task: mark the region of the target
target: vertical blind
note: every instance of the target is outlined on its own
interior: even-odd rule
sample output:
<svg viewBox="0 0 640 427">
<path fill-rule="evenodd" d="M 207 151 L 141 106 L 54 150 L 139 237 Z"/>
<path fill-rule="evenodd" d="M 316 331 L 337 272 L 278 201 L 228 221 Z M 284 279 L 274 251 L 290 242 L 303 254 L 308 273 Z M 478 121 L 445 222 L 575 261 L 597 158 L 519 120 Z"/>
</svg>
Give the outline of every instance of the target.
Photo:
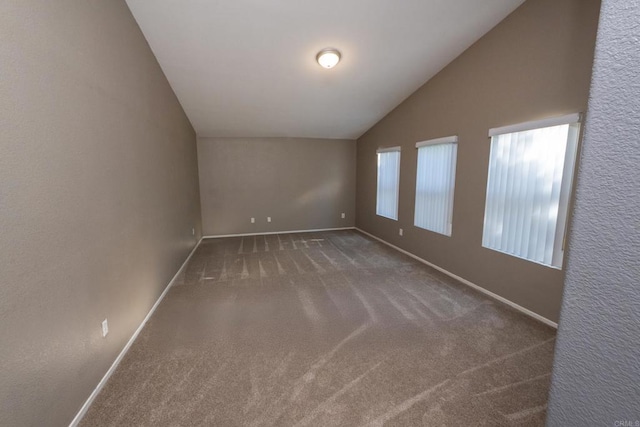
<svg viewBox="0 0 640 427">
<path fill-rule="evenodd" d="M 568 205 L 574 168 L 579 130 L 578 115 L 566 118 L 574 122 L 534 129 L 528 124 L 523 124 L 524 130 L 502 133 L 498 130 L 492 130 L 491 148 L 485 210 L 483 237 L 483 246 L 529 260 L 556 267 L 562 267 L 563 245 Z"/>
<path fill-rule="evenodd" d="M 452 229 L 453 201 L 454 195 L 457 147 L 457 137 L 449 137 L 415 144 L 418 148 L 418 157 L 414 222 L 415 226 L 450 236 Z"/>
<path fill-rule="evenodd" d="M 376 213 L 381 216 L 397 220 L 399 184 L 400 162 L 400 147 L 392 147 L 394 148 L 380 149 L 377 153 L 377 196 Z"/>
</svg>

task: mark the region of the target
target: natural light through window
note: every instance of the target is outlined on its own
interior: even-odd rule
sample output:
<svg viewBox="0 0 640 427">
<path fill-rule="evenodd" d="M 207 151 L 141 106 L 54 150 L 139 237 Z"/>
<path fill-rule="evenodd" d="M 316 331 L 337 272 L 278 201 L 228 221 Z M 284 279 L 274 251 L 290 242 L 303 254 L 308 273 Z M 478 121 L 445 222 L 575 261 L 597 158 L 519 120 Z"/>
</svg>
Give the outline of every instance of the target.
<svg viewBox="0 0 640 427">
<path fill-rule="evenodd" d="M 566 116 L 490 130 L 491 144 L 482 246 L 529 260 L 558 268 L 562 267 L 567 214 L 573 178 L 579 132 L 579 114 Z"/>
<path fill-rule="evenodd" d="M 399 178 L 400 170 L 400 147 L 394 147 L 390 148 L 380 149 L 377 152 L 377 193 L 376 214 L 390 219 L 397 220 L 398 214 Z"/>
<path fill-rule="evenodd" d="M 457 151 L 457 136 L 453 136 L 416 143 L 418 151 L 414 224 L 415 226 L 439 233 L 444 235 L 451 236 L 452 228 L 453 204 Z"/>
</svg>

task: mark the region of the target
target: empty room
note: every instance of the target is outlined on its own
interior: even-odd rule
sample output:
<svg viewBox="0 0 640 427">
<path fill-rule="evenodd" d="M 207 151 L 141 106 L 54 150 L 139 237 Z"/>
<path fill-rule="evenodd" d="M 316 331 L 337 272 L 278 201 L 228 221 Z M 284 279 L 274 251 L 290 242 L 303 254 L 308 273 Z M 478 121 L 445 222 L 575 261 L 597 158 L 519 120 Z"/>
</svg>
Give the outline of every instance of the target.
<svg viewBox="0 0 640 427">
<path fill-rule="evenodd" d="M 356 0 L 352 1 L 234 0 L 2 0 L 0 14 L 0 426 L 640 426 L 640 173 L 640 0 Z"/>
</svg>

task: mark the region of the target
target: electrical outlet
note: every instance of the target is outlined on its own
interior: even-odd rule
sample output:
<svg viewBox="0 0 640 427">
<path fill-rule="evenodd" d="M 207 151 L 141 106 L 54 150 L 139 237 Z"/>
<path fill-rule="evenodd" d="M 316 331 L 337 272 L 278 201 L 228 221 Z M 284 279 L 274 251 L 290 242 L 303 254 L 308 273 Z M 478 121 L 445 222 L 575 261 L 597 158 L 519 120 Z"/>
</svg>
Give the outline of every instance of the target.
<svg viewBox="0 0 640 427">
<path fill-rule="evenodd" d="M 401 227 L 399 230 L 399 236 L 403 236 L 403 230 Z"/>
<path fill-rule="evenodd" d="M 105 318 L 102 322 L 102 336 L 105 337 L 107 336 L 109 330 L 108 327 L 108 320 L 106 319 Z"/>
<path fill-rule="evenodd" d="M 271 221 L 271 217 L 267 217 L 267 222 L 270 223 Z"/>
<path fill-rule="evenodd" d="M 255 218 L 253 217 L 250 219 L 251 223 L 255 223 Z"/>
<path fill-rule="evenodd" d="M 346 217 L 345 213 L 341 213 L 341 218 L 343 219 L 347 218 Z"/>
<path fill-rule="evenodd" d="M 192 228 L 191 232 L 192 230 L 192 235 L 195 236 L 195 228 Z"/>
</svg>

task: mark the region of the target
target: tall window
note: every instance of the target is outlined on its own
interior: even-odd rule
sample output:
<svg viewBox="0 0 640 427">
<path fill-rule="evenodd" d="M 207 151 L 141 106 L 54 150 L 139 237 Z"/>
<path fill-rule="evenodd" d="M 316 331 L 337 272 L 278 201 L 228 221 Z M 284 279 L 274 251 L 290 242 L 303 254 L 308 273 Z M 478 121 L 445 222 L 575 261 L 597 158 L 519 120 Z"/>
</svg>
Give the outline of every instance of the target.
<svg viewBox="0 0 640 427">
<path fill-rule="evenodd" d="M 399 185 L 400 161 L 400 147 L 394 147 L 390 148 L 380 149 L 377 152 L 377 202 L 376 213 L 381 216 L 397 220 Z"/>
<path fill-rule="evenodd" d="M 451 136 L 417 143 L 418 157 L 416 184 L 415 213 L 414 220 L 415 226 L 450 236 L 452 229 L 453 202 L 454 192 L 458 136 Z"/>
<path fill-rule="evenodd" d="M 491 148 L 484 221 L 483 246 L 529 260 L 558 268 L 562 267 L 566 222 L 575 164 L 580 124 L 580 116 L 577 114 L 490 130 Z"/>
</svg>

